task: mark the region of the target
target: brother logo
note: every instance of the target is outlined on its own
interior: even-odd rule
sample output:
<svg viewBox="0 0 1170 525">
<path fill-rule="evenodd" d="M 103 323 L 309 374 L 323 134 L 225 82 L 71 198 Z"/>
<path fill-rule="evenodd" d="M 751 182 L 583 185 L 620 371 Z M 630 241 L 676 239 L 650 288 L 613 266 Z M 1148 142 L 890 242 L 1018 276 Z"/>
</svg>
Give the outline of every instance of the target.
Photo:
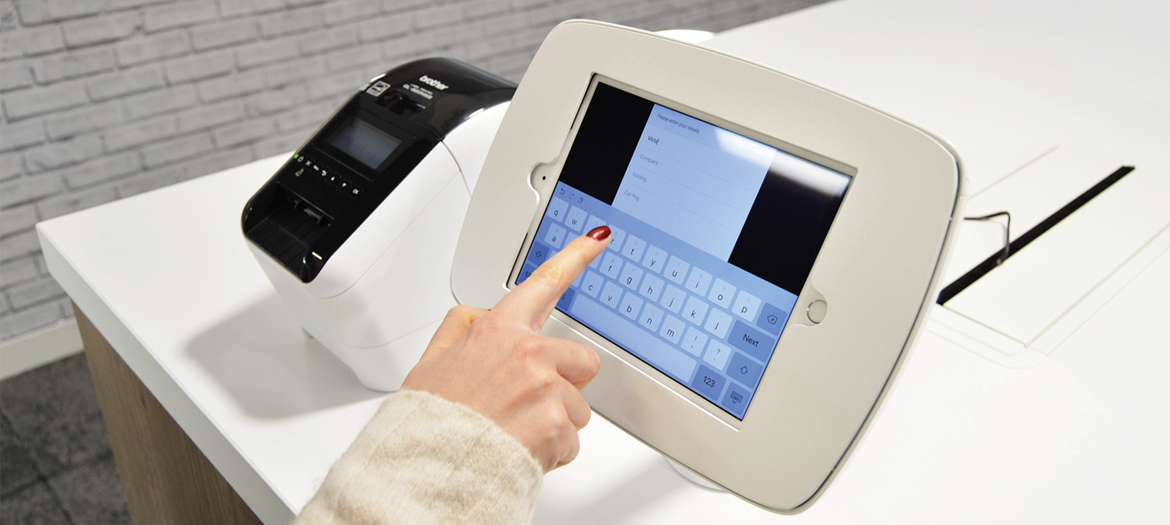
<svg viewBox="0 0 1170 525">
<path fill-rule="evenodd" d="M 420 78 L 420 81 L 433 87 L 439 90 L 447 90 L 448 86 L 437 80 L 431 78 L 425 75 Z"/>
</svg>

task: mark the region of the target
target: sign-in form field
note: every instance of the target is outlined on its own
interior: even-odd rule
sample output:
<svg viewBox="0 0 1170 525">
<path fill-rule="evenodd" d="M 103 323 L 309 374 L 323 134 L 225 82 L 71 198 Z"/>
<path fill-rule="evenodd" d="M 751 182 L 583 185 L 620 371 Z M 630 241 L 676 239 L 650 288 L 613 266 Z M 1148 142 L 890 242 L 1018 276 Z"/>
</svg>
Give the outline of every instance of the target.
<svg viewBox="0 0 1170 525">
<path fill-rule="evenodd" d="M 613 203 L 614 207 L 724 260 L 728 259 L 775 154 L 775 149 L 656 104 L 651 113 Z"/>
</svg>

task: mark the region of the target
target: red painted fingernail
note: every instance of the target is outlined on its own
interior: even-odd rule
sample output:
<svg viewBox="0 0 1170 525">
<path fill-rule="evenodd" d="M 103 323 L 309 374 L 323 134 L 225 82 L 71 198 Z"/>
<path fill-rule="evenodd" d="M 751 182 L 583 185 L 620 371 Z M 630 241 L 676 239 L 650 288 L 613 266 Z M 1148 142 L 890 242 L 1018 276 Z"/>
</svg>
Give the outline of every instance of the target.
<svg viewBox="0 0 1170 525">
<path fill-rule="evenodd" d="M 609 237 L 611 233 L 611 229 L 607 226 L 603 225 L 595 228 L 590 231 L 587 235 L 591 238 L 597 241 L 603 241 Z"/>
</svg>

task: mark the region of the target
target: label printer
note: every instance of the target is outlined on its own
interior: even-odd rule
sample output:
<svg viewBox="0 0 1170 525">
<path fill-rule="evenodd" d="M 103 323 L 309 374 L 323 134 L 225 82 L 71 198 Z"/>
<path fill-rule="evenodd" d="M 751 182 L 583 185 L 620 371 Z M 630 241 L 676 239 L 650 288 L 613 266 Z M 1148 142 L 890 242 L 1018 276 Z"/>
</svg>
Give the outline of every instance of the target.
<svg viewBox="0 0 1170 525">
<path fill-rule="evenodd" d="M 241 223 L 250 250 L 303 329 L 348 365 L 366 388 L 395 391 L 418 359 L 445 312 L 456 304 L 450 288 L 451 263 L 468 204 L 490 145 L 516 87 L 513 83 L 453 60 L 434 57 L 407 63 L 371 80 L 322 126 L 246 204 Z"/>
</svg>

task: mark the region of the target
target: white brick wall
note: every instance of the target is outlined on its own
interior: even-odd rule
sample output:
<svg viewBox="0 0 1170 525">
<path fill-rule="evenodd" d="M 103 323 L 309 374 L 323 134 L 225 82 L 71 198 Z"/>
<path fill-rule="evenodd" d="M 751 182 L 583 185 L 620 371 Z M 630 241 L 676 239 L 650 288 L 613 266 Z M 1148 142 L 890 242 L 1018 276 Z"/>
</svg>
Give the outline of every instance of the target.
<svg viewBox="0 0 1170 525">
<path fill-rule="evenodd" d="M 652 30 L 682 28 L 717 31 L 789 12 L 824 0 L 670 0 L 647 2 L 616 0 L 105 0 L 0 0 L 0 341 L 72 316 L 67 297 L 46 271 L 33 227 L 36 222 L 295 149 L 350 93 L 370 77 L 407 60 L 425 56 L 446 56 L 459 59 L 518 82 L 540 42 L 556 23 L 569 18 L 594 18 Z"/>
</svg>

